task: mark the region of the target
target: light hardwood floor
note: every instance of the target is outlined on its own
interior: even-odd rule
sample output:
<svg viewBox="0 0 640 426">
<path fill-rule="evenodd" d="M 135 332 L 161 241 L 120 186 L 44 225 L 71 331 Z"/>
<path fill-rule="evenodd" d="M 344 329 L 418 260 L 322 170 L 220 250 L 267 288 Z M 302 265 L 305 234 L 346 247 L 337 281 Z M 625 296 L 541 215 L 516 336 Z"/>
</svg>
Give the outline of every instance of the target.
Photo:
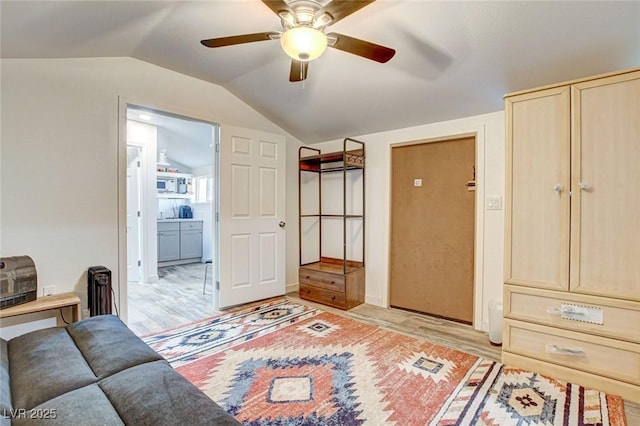
<svg viewBox="0 0 640 426">
<path fill-rule="evenodd" d="M 206 294 L 203 294 L 203 282 L 205 273 L 205 263 L 195 263 L 186 265 L 172 266 L 159 268 L 159 281 L 154 284 L 134 282 L 128 282 L 128 325 L 136 334 L 140 336 L 172 328 L 216 314 L 213 302 L 212 274 L 211 265 L 206 266 L 208 268 Z"/>
<path fill-rule="evenodd" d="M 164 269 L 158 284 L 147 284 L 129 283 L 129 326 L 138 336 L 160 331 L 198 320 L 215 314 L 213 307 L 212 285 L 209 277 L 207 281 L 207 295 L 202 294 L 204 264 L 192 264 Z M 501 348 L 490 344 L 486 333 L 474 330 L 471 326 L 402 310 L 390 308 L 390 309 L 364 304 L 347 311 L 337 309 L 300 299 L 296 293 L 290 293 L 286 295 L 291 300 L 360 321 L 433 343 L 458 349 L 462 351 L 496 361 L 501 360 Z M 640 425 L 640 404 L 624 401 L 628 426 Z"/>
</svg>

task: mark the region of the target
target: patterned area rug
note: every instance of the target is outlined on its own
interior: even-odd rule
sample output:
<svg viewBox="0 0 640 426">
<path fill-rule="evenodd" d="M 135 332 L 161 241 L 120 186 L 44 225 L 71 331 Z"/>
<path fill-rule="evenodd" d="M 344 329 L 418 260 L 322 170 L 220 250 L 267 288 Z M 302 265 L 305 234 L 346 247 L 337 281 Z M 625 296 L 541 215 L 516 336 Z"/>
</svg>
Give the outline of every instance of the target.
<svg viewBox="0 0 640 426">
<path fill-rule="evenodd" d="M 622 399 L 533 373 L 509 367 L 452 349 L 432 344 L 332 314 L 320 311 L 280 299 L 145 338 L 147 342 L 170 361 L 177 370 L 245 425 L 519 425 L 626 425 Z"/>
</svg>

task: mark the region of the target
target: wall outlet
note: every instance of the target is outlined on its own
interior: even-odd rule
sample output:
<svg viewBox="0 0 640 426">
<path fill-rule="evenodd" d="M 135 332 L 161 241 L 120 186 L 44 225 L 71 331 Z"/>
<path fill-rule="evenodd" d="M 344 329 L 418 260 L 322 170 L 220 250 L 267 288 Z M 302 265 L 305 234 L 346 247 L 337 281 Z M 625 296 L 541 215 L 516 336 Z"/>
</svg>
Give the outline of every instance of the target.
<svg viewBox="0 0 640 426">
<path fill-rule="evenodd" d="M 56 293 L 56 287 L 54 286 L 44 286 L 42 289 L 42 296 L 48 296 L 52 295 Z"/>
</svg>

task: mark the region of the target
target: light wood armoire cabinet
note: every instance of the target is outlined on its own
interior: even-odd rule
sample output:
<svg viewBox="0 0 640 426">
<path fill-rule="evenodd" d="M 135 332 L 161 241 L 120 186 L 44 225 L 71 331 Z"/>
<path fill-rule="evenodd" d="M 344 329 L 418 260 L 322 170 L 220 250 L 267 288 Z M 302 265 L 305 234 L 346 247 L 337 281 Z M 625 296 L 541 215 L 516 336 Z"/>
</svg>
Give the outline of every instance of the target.
<svg viewBox="0 0 640 426">
<path fill-rule="evenodd" d="M 506 95 L 507 146 L 506 153 L 505 268 L 503 362 L 618 395 L 640 403 L 640 69 L 635 69 Z"/>
</svg>

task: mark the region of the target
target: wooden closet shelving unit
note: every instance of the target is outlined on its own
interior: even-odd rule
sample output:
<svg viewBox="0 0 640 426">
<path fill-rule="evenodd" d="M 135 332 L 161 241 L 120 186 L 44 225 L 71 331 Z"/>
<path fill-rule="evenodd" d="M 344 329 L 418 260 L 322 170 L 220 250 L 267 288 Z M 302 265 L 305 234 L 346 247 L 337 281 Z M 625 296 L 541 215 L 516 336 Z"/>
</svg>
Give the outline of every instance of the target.
<svg viewBox="0 0 640 426">
<path fill-rule="evenodd" d="M 344 138 L 342 151 L 323 154 L 319 149 L 304 147 L 299 148 L 299 266 L 300 298 L 347 310 L 363 303 L 365 291 L 365 272 L 364 257 L 365 241 L 364 232 L 365 218 L 364 214 L 365 196 L 365 143 L 349 138 Z M 323 195 L 322 176 L 328 173 L 342 173 L 342 214 L 324 214 L 322 199 Z M 323 224 L 324 220 L 342 220 L 342 258 L 323 256 Z M 303 175 L 309 173 L 317 176 L 317 212 L 309 214 L 303 212 Z M 303 249 L 309 244 L 303 234 L 303 220 L 317 218 L 317 254 L 311 262 L 304 261 Z M 361 186 L 362 208 L 361 214 L 348 213 L 347 186 L 354 173 L 361 173 Z M 361 259 L 348 259 L 350 244 L 348 234 L 348 221 L 361 221 Z"/>
</svg>

